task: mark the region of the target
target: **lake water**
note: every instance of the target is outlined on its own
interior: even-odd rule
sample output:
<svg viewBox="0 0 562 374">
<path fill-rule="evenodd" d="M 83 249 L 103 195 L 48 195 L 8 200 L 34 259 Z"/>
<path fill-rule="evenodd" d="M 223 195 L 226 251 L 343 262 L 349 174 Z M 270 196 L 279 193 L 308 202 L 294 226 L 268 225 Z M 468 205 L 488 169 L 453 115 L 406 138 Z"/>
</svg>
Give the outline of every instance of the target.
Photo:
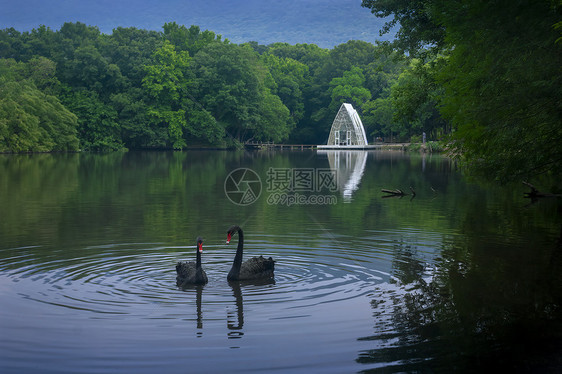
<svg viewBox="0 0 562 374">
<path fill-rule="evenodd" d="M 562 258 L 559 202 L 549 199 L 533 204 L 522 198 L 525 188 L 521 185 L 502 187 L 469 183 L 448 159 L 438 156 L 409 155 L 399 152 L 255 152 L 192 151 L 186 152 L 138 152 L 103 154 L 74 154 L 0 155 L 0 373 L 103 373 L 280 372 L 287 373 L 420 372 L 553 372 L 562 368 Z M 245 258 L 262 255 L 276 259 L 275 282 L 262 284 L 229 283 L 226 279 L 236 249 L 237 237 L 227 246 L 225 233 L 232 223 L 242 226 L 245 236 Z M 175 265 L 178 260 L 194 260 L 196 236 L 204 237 L 203 266 L 210 280 L 206 286 L 181 289 L 175 286 Z M 386 199 L 380 189 L 400 189 L 409 194 L 411 186 L 417 195 Z"/>
</svg>

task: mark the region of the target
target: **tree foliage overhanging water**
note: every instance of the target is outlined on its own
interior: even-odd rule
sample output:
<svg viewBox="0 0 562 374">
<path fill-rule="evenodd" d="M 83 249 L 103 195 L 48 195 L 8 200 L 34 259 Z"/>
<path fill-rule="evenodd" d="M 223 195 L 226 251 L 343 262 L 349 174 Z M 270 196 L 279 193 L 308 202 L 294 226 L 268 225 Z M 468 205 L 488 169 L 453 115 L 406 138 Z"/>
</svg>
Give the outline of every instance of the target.
<svg viewBox="0 0 562 374">
<path fill-rule="evenodd" d="M 429 91 L 437 95 L 441 114 L 455 130 L 452 144 L 474 170 L 502 181 L 524 178 L 547 172 L 560 175 L 562 156 L 562 128 L 560 124 L 562 85 L 561 3 L 557 1 L 543 1 L 521 0 L 506 2 L 491 2 L 478 0 L 437 2 L 426 0 L 414 2 L 363 0 L 363 5 L 379 16 L 394 16 L 389 25 L 398 23 L 401 27 L 393 47 L 428 61 L 420 76 L 436 84 L 437 90 Z"/>
</svg>

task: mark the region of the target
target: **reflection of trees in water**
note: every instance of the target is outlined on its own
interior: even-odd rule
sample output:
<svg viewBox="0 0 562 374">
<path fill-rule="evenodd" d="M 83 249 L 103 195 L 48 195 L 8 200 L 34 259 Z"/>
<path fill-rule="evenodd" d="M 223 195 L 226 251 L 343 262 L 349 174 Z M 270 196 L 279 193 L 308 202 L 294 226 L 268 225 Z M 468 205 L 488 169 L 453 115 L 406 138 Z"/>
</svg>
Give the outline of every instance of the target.
<svg viewBox="0 0 562 374">
<path fill-rule="evenodd" d="M 400 280 L 401 283 L 408 284 L 420 279 L 422 279 L 425 268 L 425 264 L 416 258 L 416 248 L 409 245 L 399 245 L 395 246 L 394 253 L 395 253 L 392 265 L 393 271 L 393 275 Z"/>
<path fill-rule="evenodd" d="M 377 348 L 360 352 L 357 362 L 368 364 L 378 364 L 382 367 L 368 372 L 459 372 L 480 372 L 491 369 L 524 372 L 549 372 L 562 368 L 562 275 L 562 247 L 533 248 L 484 243 L 480 241 L 478 246 L 462 244 L 451 245 L 442 249 L 442 257 L 430 273 L 415 257 L 415 249 L 405 245 L 398 247 L 393 272 L 397 284 L 382 285 L 377 288 L 372 304 L 375 320 L 375 335 L 359 339 L 373 342 Z"/>
</svg>

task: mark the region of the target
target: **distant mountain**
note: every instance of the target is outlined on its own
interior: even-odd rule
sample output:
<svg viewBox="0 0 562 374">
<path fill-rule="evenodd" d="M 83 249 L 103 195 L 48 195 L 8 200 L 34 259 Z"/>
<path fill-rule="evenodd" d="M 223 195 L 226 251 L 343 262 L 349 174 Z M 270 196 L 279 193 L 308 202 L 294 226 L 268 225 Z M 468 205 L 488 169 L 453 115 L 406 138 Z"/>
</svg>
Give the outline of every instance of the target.
<svg viewBox="0 0 562 374">
<path fill-rule="evenodd" d="M 373 43 L 377 40 L 390 40 L 394 35 L 379 36 L 379 31 L 385 21 L 372 15 L 369 10 L 361 7 L 361 0 L 166 0 L 162 1 L 148 0 L 97 0 L 93 1 L 65 0 L 0 0 L 0 29 L 12 27 L 19 31 L 29 31 L 43 24 L 54 30 L 58 29 L 66 22 L 80 22 L 99 27 L 100 31 L 108 34 L 118 26 L 155 30 L 161 30 L 164 23 L 173 21 L 187 26 L 196 25 L 215 32 L 235 43 L 256 41 L 260 44 L 269 44 L 274 42 L 301 43 L 312 43 L 325 48 L 329 48 L 352 39 L 364 40 Z"/>
</svg>

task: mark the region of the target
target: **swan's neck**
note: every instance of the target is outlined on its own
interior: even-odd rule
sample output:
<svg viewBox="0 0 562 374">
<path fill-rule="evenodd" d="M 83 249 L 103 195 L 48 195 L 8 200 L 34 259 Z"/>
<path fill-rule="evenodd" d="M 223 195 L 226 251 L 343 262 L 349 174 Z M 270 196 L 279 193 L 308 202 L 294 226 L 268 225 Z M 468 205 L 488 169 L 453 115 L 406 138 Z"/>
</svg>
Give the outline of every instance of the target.
<svg viewBox="0 0 562 374">
<path fill-rule="evenodd" d="M 233 265 L 229 274 L 229 277 L 236 276 L 239 274 L 242 262 L 243 255 L 243 251 L 244 237 L 242 229 L 238 228 L 238 234 L 239 238 L 238 243 L 236 254 L 233 263 Z"/>
<path fill-rule="evenodd" d="M 202 268 L 201 259 L 201 253 L 199 250 L 199 246 L 197 246 L 196 263 L 196 280 L 199 281 L 204 281 L 204 273 Z"/>
<path fill-rule="evenodd" d="M 199 248 L 197 245 L 196 254 L 196 267 L 197 269 L 201 268 L 202 264 L 201 263 L 201 251 L 200 253 Z"/>
</svg>

